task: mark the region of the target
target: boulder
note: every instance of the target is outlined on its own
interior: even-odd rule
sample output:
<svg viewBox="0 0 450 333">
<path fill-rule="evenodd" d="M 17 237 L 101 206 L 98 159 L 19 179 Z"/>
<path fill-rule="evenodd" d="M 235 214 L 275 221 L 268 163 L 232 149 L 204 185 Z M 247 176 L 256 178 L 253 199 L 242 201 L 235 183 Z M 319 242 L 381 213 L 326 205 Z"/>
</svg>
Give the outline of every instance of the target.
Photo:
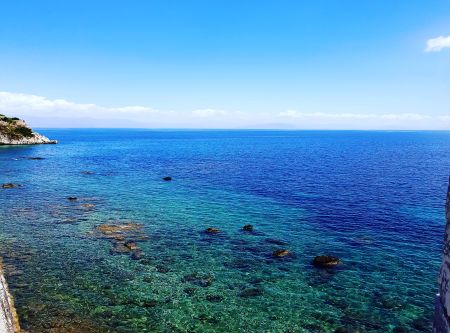
<svg viewBox="0 0 450 333">
<path fill-rule="evenodd" d="M 6 189 L 15 188 L 21 187 L 21 185 L 17 184 L 10 183 L 6 183 L 2 185 L 2 188 Z"/>
<path fill-rule="evenodd" d="M 324 268 L 334 267 L 342 263 L 342 261 L 338 258 L 333 256 L 325 255 L 322 255 L 314 257 L 313 262 L 312 262 L 315 267 Z"/>
<path fill-rule="evenodd" d="M 253 229 L 253 225 L 249 224 L 245 225 L 244 225 L 242 229 L 245 231 L 253 231 L 254 227 Z"/>
<path fill-rule="evenodd" d="M 210 227 L 206 229 L 205 232 L 205 233 L 210 234 L 216 234 L 221 232 L 220 229 L 212 227 Z"/>
</svg>

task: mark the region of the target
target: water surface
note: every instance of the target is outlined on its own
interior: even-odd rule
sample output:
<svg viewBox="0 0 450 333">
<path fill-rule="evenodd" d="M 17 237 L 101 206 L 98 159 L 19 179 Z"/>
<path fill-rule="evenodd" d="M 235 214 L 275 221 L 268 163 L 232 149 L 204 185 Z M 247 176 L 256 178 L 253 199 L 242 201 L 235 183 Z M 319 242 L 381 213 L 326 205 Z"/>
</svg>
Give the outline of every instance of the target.
<svg viewBox="0 0 450 333">
<path fill-rule="evenodd" d="M 331 332 L 342 326 L 360 327 L 368 332 L 430 332 L 444 224 L 443 206 L 450 167 L 450 132 L 204 131 L 82 130 L 42 130 L 44 134 L 61 142 L 57 145 L 0 147 L 0 183 L 19 183 L 21 188 L 0 190 L 0 253 L 4 258 L 8 279 L 23 326 L 32 332 Z M 113 242 L 92 233 L 100 224 L 142 223 L 142 231 L 149 239 L 136 242 L 144 257 L 113 253 Z M 314 268 L 310 261 L 318 254 L 333 254 L 344 261 L 338 269 L 326 271 Z M 293 255 L 284 259 L 273 259 L 272 252 L 281 248 L 288 249 Z M 209 235 L 201 231 L 209 227 L 221 228 L 221 234 Z M 242 226 L 251 223 L 255 228 L 253 233 L 242 232 Z M 170 183 L 161 179 L 168 175 L 174 177 Z M 67 201 L 68 196 L 79 197 L 78 201 Z"/>
</svg>

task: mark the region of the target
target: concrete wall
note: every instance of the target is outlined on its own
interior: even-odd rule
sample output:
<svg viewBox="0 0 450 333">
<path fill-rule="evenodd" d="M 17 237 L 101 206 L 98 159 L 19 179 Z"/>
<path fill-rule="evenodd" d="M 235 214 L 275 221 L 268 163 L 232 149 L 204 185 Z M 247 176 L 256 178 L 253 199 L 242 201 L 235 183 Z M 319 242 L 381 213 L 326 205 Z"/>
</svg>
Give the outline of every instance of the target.
<svg viewBox="0 0 450 333">
<path fill-rule="evenodd" d="M 450 181 L 449 186 L 446 203 L 446 223 L 444 241 L 444 245 L 441 268 L 438 281 L 439 287 L 439 291 L 435 303 L 435 312 L 433 333 L 450 333 Z"/>
</svg>

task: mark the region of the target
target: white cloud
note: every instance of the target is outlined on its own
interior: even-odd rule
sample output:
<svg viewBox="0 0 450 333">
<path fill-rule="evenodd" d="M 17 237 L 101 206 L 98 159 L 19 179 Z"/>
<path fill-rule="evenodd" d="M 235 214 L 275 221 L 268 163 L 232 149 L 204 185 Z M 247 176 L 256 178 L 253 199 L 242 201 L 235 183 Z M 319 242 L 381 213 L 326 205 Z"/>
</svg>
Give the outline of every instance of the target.
<svg viewBox="0 0 450 333">
<path fill-rule="evenodd" d="M 136 106 L 114 107 L 112 108 L 99 106 L 95 104 L 83 104 L 71 102 L 64 99 L 56 99 L 52 100 L 42 96 L 27 94 L 4 92 L 0 92 L 0 110 L 7 112 L 13 112 L 17 111 L 22 112 L 35 112 L 37 111 L 47 113 L 62 111 L 67 115 L 71 115 L 75 114 L 82 115 L 88 115 L 119 113 L 144 113 L 155 112 L 155 110 L 142 106 Z"/>
<path fill-rule="evenodd" d="M 438 52 L 445 48 L 450 48 L 450 36 L 445 37 L 441 36 L 440 37 L 429 39 L 427 42 L 427 46 L 425 50 L 427 52 Z"/>
<path fill-rule="evenodd" d="M 209 117 L 220 116 L 224 116 L 228 114 L 227 112 L 223 110 L 209 109 L 200 109 L 192 111 L 192 114 L 197 117 Z"/>
<path fill-rule="evenodd" d="M 114 127 L 159 128 L 224 128 L 237 129 L 241 128 L 266 129 L 400 129 L 445 129 L 450 130 L 450 115 L 429 115 L 414 113 L 370 113 L 302 112 L 292 109 L 282 112 L 254 112 L 232 111 L 220 109 L 202 109 L 179 111 L 159 110 L 144 106 L 135 105 L 131 106 L 106 107 L 95 104 L 77 103 L 61 99 L 51 99 L 41 96 L 26 94 L 6 92 L 0 92 L 0 113 L 10 116 L 15 116 L 26 120 L 31 126 L 38 127 Z"/>
</svg>

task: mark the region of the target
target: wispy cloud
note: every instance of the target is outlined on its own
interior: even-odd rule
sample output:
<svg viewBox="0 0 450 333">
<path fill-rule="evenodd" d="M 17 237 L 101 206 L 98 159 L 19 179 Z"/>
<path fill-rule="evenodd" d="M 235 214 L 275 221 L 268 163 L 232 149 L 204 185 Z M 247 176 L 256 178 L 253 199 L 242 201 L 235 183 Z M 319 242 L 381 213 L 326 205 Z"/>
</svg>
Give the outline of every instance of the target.
<svg viewBox="0 0 450 333">
<path fill-rule="evenodd" d="M 433 117 L 426 115 L 417 114 L 411 113 L 389 114 L 375 114 L 353 113 L 329 113 L 317 112 L 311 113 L 299 112 L 295 110 L 287 110 L 287 111 L 279 113 L 279 117 L 296 118 L 302 118 L 304 119 L 309 118 L 338 119 L 347 119 L 362 120 L 366 119 L 368 120 L 372 119 L 385 120 L 412 120 L 416 121 L 419 120 L 432 119 Z"/>
<path fill-rule="evenodd" d="M 450 36 L 444 37 L 445 36 L 440 36 L 440 37 L 429 39 L 427 42 L 427 46 L 425 50 L 427 52 L 438 52 L 444 49 L 445 48 L 450 48 Z"/>
<path fill-rule="evenodd" d="M 303 112 L 292 109 L 281 112 L 275 110 L 271 112 L 248 112 L 208 108 L 180 111 L 160 110 L 145 106 L 120 106 L 108 107 L 95 104 L 78 103 L 61 99 L 51 99 L 41 96 L 28 94 L 5 92 L 0 92 L 0 113 L 25 119 L 30 125 L 40 127 L 126 127 L 149 128 L 224 128 L 237 129 L 241 128 L 280 129 L 425 129 L 450 129 L 450 115 L 429 115 L 414 113 L 365 113 Z"/>
</svg>

